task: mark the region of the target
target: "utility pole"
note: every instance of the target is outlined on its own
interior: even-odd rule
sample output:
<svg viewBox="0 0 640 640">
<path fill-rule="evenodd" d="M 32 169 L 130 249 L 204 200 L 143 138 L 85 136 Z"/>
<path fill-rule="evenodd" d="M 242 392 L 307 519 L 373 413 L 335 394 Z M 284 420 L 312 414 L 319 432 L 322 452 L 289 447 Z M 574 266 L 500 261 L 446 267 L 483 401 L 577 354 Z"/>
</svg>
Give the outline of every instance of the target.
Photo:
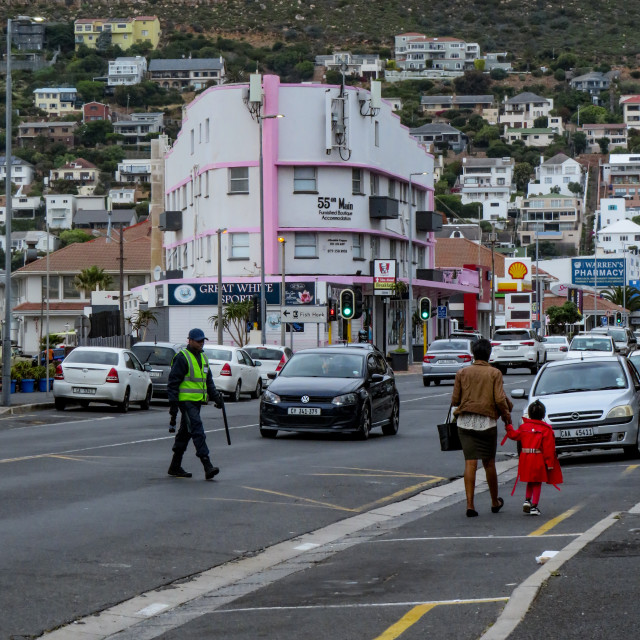
<svg viewBox="0 0 640 640">
<path fill-rule="evenodd" d="M 119 296 L 120 326 L 122 336 L 126 335 L 124 317 L 124 254 L 123 231 L 123 223 L 120 223 L 119 258 Z"/>
</svg>

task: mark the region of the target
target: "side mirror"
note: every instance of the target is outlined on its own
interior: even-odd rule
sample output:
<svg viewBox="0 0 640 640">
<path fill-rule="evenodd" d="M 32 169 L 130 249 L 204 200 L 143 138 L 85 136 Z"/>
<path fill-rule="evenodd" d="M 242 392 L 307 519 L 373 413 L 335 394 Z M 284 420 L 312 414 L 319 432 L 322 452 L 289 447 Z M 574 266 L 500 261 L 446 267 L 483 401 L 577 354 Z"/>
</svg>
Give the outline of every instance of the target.
<svg viewBox="0 0 640 640">
<path fill-rule="evenodd" d="M 267 378 L 271 380 L 275 380 L 277 376 L 277 373 L 275 372 L 268 372 L 267 374 Z"/>
<path fill-rule="evenodd" d="M 513 389 L 511 392 L 511 397 L 515 399 L 524 399 L 528 398 L 528 396 L 527 392 L 523 389 Z"/>
<path fill-rule="evenodd" d="M 151 372 L 153 370 L 151 365 L 147 363 L 145 363 L 144 366 L 144 370 L 148 372 Z"/>
<path fill-rule="evenodd" d="M 380 382 L 385 379 L 383 375 L 378 373 L 375 373 L 370 376 L 370 381 L 373 382 Z"/>
<path fill-rule="evenodd" d="M 253 360 L 253 365 L 256 367 L 258 367 L 262 366 L 262 362 L 258 360 Z"/>
</svg>

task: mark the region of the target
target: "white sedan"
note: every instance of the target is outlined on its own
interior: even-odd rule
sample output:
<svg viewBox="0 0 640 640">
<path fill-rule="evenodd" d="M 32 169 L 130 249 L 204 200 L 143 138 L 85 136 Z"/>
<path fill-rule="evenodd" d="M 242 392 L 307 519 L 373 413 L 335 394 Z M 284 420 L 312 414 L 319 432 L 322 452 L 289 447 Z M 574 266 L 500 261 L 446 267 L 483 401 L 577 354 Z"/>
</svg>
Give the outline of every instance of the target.
<svg viewBox="0 0 640 640">
<path fill-rule="evenodd" d="M 208 359 L 214 383 L 217 389 L 222 393 L 230 396 L 233 401 L 239 401 L 241 394 L 248 394 L 253 398 L 259 398 L 263 387 L 260 367 L 262 363 L 258 360 L 253 360 L 243 348 L 224 345 L 208 345 L 204 347 L 204 352 Z"/>
<path fill-rule="evenodd" d="M 614 340 L 609 336 L 593 334 L 579 334 L 572 339 L 566 358 L 569 359 L 583 359 L 592 357 L 616 355 Z"/>
<path fill-rule="evenodd" d="M 545 352 L 544 361 L 546 362 L 551 361 L 562 360 L 566 358 L 569 347 L 569 340 L 564 336 L 558 336 L 550 335 L 543 338 L 542 341 Z"/>
<path fill-rule="evenodd" d="M 262 379 L 262 384 L 264 389 L 269 385 L 270 381 L 267 374 L 271 372 L 279 373 L 282 368 L 293 354 L 292 350 L 287 346 L 267 345 L 246 345 L 244 349 L 254 361 L 258 360 L 262 364 L 259 366 Z"/>
<path fill-rule="evenodd" d="M 131 403 L 139 403 L 143 410 L 149 409 L 152 396 L 152 386 L 149 365 L 143 366 L 138 359 L 130 350 L 119 348 L 97 347 L 76 347 L 57 368 L 54 378 L 53 392 L 56 409 L 62 411 L 69 402 L 75 402 L 85 407 L 91 402 L 99 402 L 117 406 L 121 412 L 127 412 Z"/>
</svg>

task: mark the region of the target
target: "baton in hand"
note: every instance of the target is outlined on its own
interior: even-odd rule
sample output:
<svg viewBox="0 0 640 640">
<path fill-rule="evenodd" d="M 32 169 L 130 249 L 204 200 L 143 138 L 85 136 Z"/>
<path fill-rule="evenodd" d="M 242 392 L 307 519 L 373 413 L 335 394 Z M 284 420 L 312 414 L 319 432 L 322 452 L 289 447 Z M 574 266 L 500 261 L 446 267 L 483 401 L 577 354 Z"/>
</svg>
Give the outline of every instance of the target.
<svg viewBox="0 0 640 640">
<path fill-rule="evenodd" d="M 226 436 L 227 441 L 228 445 L 231 445 L 230 434 L 227 420 L 226 411 L 224 400 L 221 404 L 221 408 L 223 419 Z"/>
</svg>

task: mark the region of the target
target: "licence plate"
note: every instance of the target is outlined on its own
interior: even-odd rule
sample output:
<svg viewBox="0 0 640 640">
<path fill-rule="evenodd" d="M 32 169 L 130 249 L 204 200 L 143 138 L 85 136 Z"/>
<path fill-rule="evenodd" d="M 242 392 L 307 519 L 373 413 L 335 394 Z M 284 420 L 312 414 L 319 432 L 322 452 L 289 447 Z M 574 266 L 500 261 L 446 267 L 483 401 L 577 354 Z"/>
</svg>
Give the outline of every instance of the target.
<svg viewBox="0 0 640 640">
<path fill-rule="evenodd" d="M 503 346 L 503 349 L 508 350 L 515 350 L 519 347 L 516 345 L 509 345 L 507 346 Z"/>
<path fill-rule="evenodd" d="M 97 392 L 95 388 L 73 387 L 73 393 L 88 395 L 93 395 Z"/>
<path fill-rule="evenodd" d="M 161 372 L 156 372 L 152 371 L 151 373 L 150 371 L 150 377 L 161 377 Z"/>
<path fill-rule="evenodd" d="M 444 364 L 448 365 L 453 364 L 458 364 L 458 361 L 451 359 L 443 359 L 438 361 L 438 364 Z"/>
<path fill-rule="evenodd" d="M 594 434 L 593 428 L 578 428 L 574 429 L 570 429 L 560 430 L 559 434 L 559 438 L 573 438 L 578 437 L 593 436 Z"/>
<path fill-rule="evenodd" d="M 321 415 L 321 408 L 299 407 L 291 407 L 287 409 L 289 415 Z"/>
<path fill-rule="evenodd" d="M 546 351 L 549 352 L 557 352 L 560 350 L 557 348 L 547 348 Z"/>
</svg>

